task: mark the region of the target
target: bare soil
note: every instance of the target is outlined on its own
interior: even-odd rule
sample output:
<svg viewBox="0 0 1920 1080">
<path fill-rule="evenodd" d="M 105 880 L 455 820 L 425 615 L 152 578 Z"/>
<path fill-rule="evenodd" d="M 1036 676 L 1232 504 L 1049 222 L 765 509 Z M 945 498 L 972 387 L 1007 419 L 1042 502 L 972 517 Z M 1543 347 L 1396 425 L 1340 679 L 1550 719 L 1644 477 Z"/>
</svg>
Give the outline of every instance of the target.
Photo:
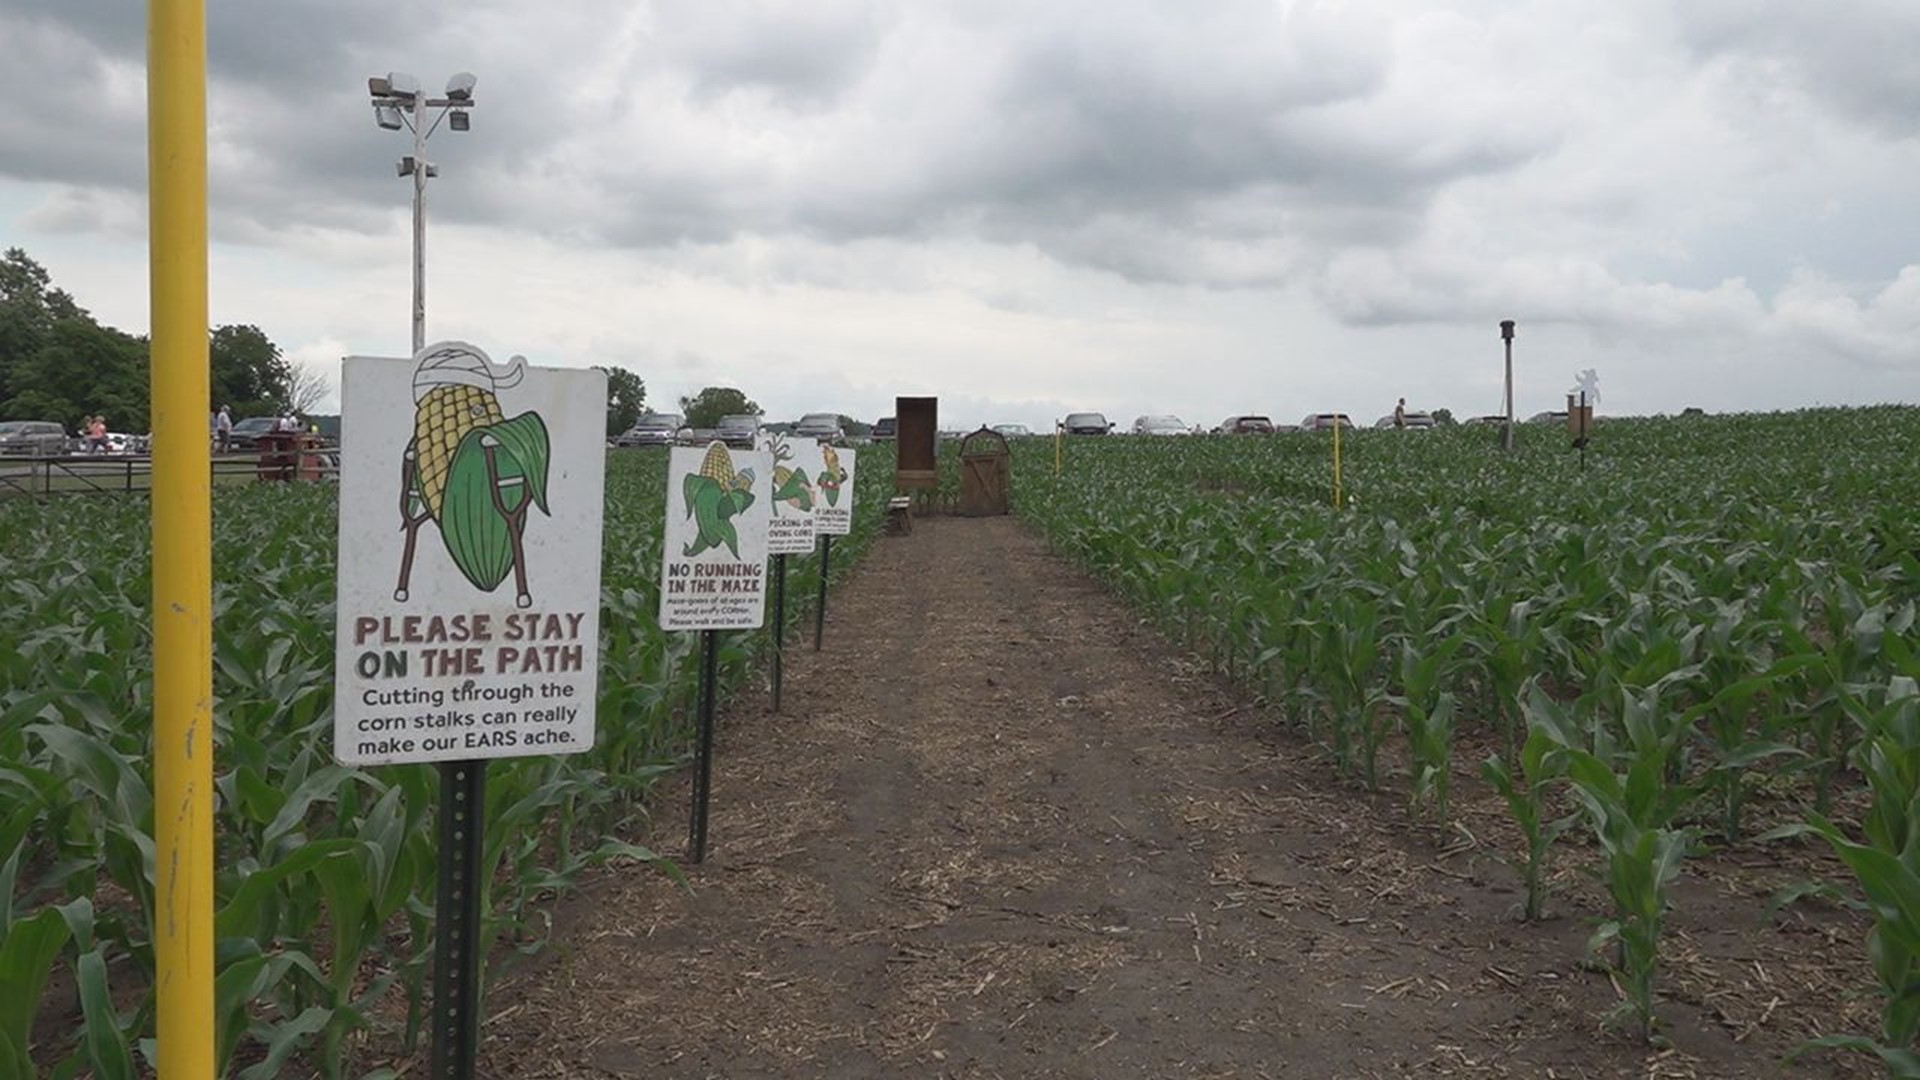
<svg viewBox="0 0 1920 1080">
<path fill-rule="evenodd" d="M 1457 828 L 1443 835 L 1410 822 L 1397 797 L 1355 792 L 1311 748 L 1179 653 L 1012 519 L 931 518 L 881 543 L 831 605 L 825 651 L 790 644 L 782 715 L 756 693 L 723 716 L 715 769 L 709 854 L 684 889 L 650 869 L 608 873 L 559 908 L 550 953 L 489 989 L 482 1071 L 496 1077 L 1302 1077 L 1746 1078 L 1874 1076 L 1863 1060 L 1822 1054 L 1785 1064 L 1794 1045 L 1813 1034 L 1874 1028 L 1860 916 L 1804 906 L 1765 920 L 1768 895 L 1803 873 L 1745 849 L 1693 859 L 1679 888 L 1661 978 L 1666 1046 L 1652 1048 L 1600 1019 L 1619 999 L 1606 973 L 1583 959 L 1604 895 L 1577 869 L 1591 858 L 1573 843 L 1556 880 L 1555 919 L 1520 924 L 1518 878 L 1497 857 L 1515 847 L 1499 803 L 1463 778 Z M 664 788 L 653 844 L 673 855 L 684 841 L 685 785 Z"/>
</svg>

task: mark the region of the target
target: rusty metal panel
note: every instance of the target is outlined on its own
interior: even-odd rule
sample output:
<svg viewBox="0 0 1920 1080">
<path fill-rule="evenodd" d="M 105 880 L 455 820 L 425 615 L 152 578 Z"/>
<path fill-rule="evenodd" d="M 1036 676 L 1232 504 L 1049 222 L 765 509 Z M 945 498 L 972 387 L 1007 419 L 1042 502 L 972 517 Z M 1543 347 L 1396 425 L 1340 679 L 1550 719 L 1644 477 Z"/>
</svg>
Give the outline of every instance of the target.
<svg viewBox="0 0 1920 1080">
<path fill-rule="evenodd" d="M 937 397 L 896 397 L 896 489 L 923 488 L 938 488 L 937 448 Z"/>
</svg>

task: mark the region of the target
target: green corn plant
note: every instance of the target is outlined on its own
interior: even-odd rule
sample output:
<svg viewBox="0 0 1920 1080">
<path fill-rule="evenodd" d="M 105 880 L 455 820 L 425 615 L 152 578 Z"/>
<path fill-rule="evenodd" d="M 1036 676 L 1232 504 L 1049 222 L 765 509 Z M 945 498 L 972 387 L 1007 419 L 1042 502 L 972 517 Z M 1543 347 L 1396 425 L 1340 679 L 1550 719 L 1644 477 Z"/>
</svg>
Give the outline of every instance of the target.
<svg viewBox="0 0 1920 1080">
<path fill-rule="evenodd" d="M 1401 694 L 1387 699 L 1401 708 L 1413 774 L 1410 778 L 1410 805 L 1416 810 L 1423 805 L 1431 805 L 1437 823 L 1444 829 L 1449 820 L 1455 699 L 1452 693 L 1441 688 L 1450 676 L 1462 639 L 1444 636 L 1421 645 L 1410 638 L 1402 641 L 1399 657 Z"/>
<path fill-rule="evenodd" d="M 1872 791 L 1872 803 L 1861 826 L 1864 842 L 1852 841 L 1839 826 L 1815 812 L 1805 825 L 1777 829 L 1770 837 L 1812 832 L 1825 840 L 1856 878 L 1874 922 L 1868 937 L 1868 953 L 1883 1001 L 1880 1033 L 1876 1039 L 1853 1035 L 1831 1035 L 1812 1040 L 1799 1049 L 1836 1048 L 1867 1052 L 1880 1058 L 1893 1077 L 1920 1078 L 1920 938 L 1920 691 L 1913 677 L 1896 676 L 1875 702 L 1859 701 L 1853 707 L 1864 731 L 1856 757 Z"/>
<path fill-rule="evenodd" d="M 1655 988 L 1659 943 L 1668 904 L 1667 892 L 1694 840 L 1691 830 L 1673 828 L 1674 820 L 1695 796 L 1691 786 L 1672 782 L 1670 765 L 1689 727 L 1664 705 L 1663 696 L 1671 682 L 1663 681 L 1644 689 L 1617 684 L 1614 693 L 1627 743 L 1613 751 L 1606 733 L 1597 732 L 1602 754 L 1578 748 L 1565 749 L 1567 781 L 1604 853 L 1604 880 L 1615 911 L 1612 919 L 1602 925 L 1589 943 L 1596 955 L 1609 942 L 1617 948 L 1613 968 L 1627 995 L 1622 1007 L 1644 1040 L 1655 1038 Z"/>
<path fill-rule="evenodd" d="M 1553 844 L 1577 820 L 1578 812 L 1549 818 L 1550 787 L 1565 776 L 1565 750 L 1580 744 L 1575 721 L 1566 707 L 1555 701 L 1535 683 L 1528 686 L 1524 711 L 1528 721 L 1528 735 L 1515 759 L 1517 769 L 1510 767 L 1498 753 L 1489 756 L 1480 768 L 1483 779 L 1501 796 L 1521 833 L 1526 848 L 1519 864 L 1524 886 L 1522 917 L 1527 922 L 1539 921 L 1545 914 L 1548 862 Z"/>
</svg>

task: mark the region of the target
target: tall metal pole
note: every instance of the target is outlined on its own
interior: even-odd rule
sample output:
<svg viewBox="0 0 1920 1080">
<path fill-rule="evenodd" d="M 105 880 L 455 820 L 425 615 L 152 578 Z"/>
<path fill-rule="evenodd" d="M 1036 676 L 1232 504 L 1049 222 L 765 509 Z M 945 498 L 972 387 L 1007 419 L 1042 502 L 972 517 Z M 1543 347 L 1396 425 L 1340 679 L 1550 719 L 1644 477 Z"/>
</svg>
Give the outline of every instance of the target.
<svg viewBox="0 0 1920 1080">
<path fill-rule="evenodd" d="M 819 571 L 818 598 L 815 613 L 814 651 L 821 651 L 824 629 L 824 624 L 828 595 L 828 584 L 832 545 L 832 534 L 823 534 L 821 538 L 821 558 Z"/>
<path fill-rule="evenodd" d="M 204 0 L 150 0 L 148 49 L 152 454 L 152 568 L 154 827 L 154 927 L 157 1071 L 161 1080 L 201 1080 L 215 1075 L 212 769 L 214 739 L 211 680 L 211 466 L 206 424 L 210 401 L 208 322 L 206 32 Z"/>
<path fill-rule="evenodd" d="M 1514 406 L 1512 352 L 1512 345 L 1515 329 L 1515 320 L 1502 320 L 1500 325 L 1505 351 L 1505 423 L 1503 433 L 1503 447 L 1510 451 L 1513 447 L 1514 425 Z"/>
<path fill-rule="evenodd" d="M 425 346 L 425 196 L 428 168 L 425 155 L 427 140 L 426 96 L 417 92 L 412 109 L 414 146 L 412 177 L 413 181 L 412 304 L 412 350 L 415 355 Z"/>
</svg>

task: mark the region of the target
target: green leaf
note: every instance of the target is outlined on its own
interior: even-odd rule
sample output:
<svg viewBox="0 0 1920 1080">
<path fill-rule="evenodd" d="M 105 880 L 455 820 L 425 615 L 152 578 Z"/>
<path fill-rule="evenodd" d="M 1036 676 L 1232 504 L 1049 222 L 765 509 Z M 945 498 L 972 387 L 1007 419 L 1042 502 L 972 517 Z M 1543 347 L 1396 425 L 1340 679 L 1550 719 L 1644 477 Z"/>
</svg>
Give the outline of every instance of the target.
<svg viewBox="0 0 1920 1080">
<path fill-rule="evenodd" d="M 108 986 L 107 961 L 102 951 L 95 949 L 83 953 L 79 958 L 75 972 L 84 1021 L 84 1044 L 87 1058 L 97 1080 L 132 1080 L 137 1076 L 128 1042 L 114 1009 Z"/>
</svg>

